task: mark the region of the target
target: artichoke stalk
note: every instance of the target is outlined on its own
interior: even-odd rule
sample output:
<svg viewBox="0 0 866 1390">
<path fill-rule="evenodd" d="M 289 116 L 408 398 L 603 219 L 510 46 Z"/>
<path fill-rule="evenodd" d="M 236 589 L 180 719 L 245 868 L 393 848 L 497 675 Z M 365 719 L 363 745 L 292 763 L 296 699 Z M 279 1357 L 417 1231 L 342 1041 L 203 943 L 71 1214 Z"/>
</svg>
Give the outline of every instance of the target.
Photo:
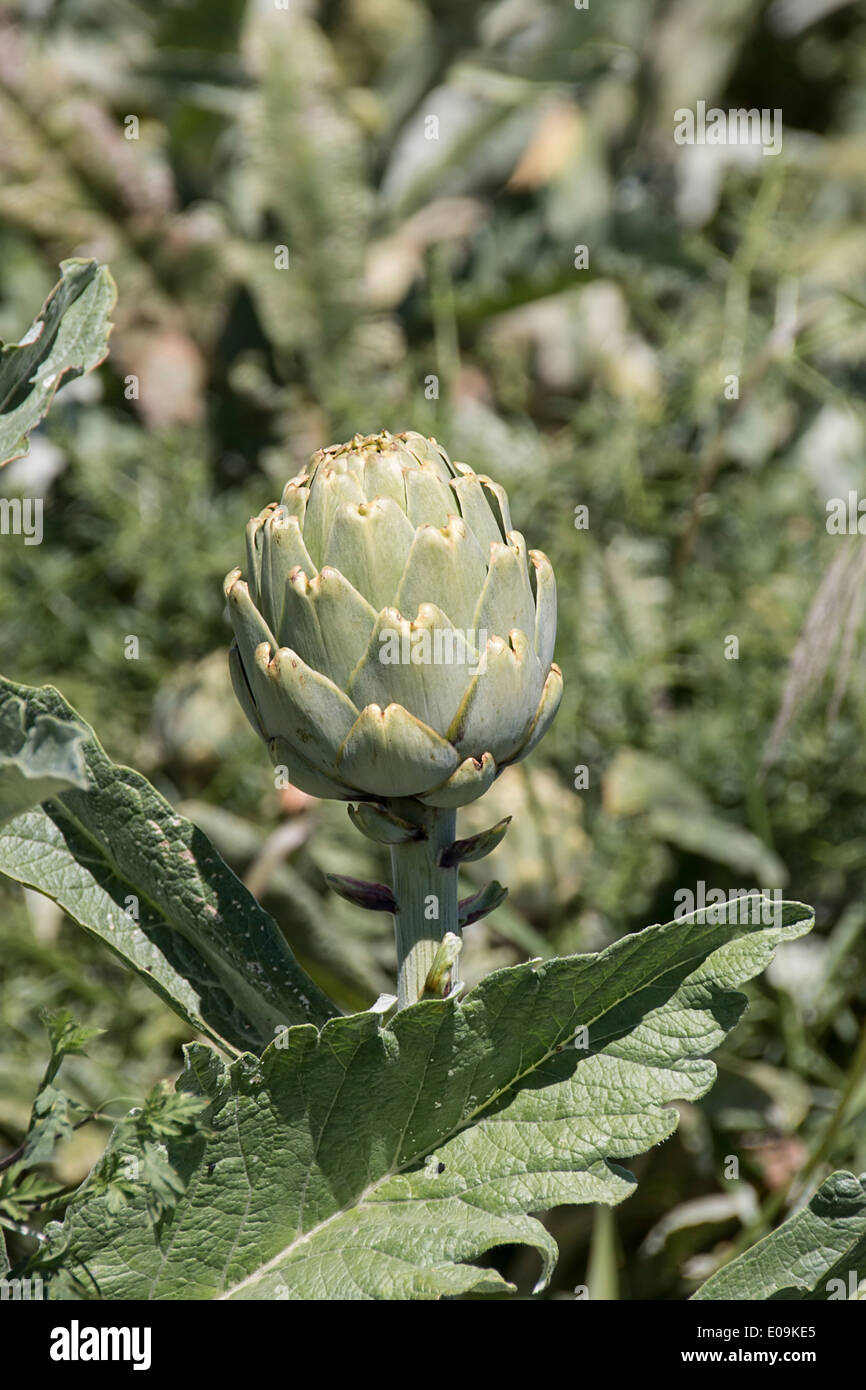
<svg viewBox="0 0 866 1390">
<path fill-rule="evenodd" d="M 412 431 L 395 436 L 383 432 L 317 451 L 307 468 L 286 484 L 280 503 L 269 504 L 247 527 L 247 581 L 236 568 L 226 577 L 225 588 L 235 638 L 229 657 L 234 690 L 252 726 L 296 786 L 312 795 L 346 800 L 356 827 L 391 849 L 393 888 L 330 876 L 335 889 L 358 904 L 394 913 L 398 955 L 398 1007 L 455 988 L 455 947 L 462 927 L 493 909 L 506 893 L 497 883 L 458 903 L 457 878 L 460 860 L 480 857 L 500 842 L 507 821 L 466 841 L 456 841 L 456 809 L 483 794 L 503 768 L 527 755 L 546 732 L 562 698 L 562 673 L 552 661 L 556 623 L 556 586 L 550 561 L 512 528 L 505 489 L 450 458 L 436 442 Z"/>
</svg>

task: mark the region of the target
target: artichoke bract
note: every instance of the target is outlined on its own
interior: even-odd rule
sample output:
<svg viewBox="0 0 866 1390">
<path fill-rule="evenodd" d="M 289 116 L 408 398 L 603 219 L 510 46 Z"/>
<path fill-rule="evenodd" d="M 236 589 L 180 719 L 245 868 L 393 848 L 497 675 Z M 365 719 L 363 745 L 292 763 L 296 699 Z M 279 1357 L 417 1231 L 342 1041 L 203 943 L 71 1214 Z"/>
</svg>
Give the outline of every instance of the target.
<svg viewBox="0 0 866 1390">
<path fill-rule="evenodd" d="M 561 699 L 562 675 L 552 660 L 556 625 L 556 591 L 552 567 L 541 551 L 527 551 L 523 536 L 512 528 L 506 492 L 491 479 L 451 460 L 436 442 L 411 431 L 397 436 L 384 432 L 317 451 L 307 468 L 286 485 L 281 501 L 267 506 L 247 528 L 247 581 L 236 568 L 225 579 L 235 640 L 230 657 L 234 690 L 250 721 L 297 787 L 316 796 L 349 800 L 413 798 L 430 807 L 455 808 L 482 794 L 502 768 L 526 756 L 549 727 Z"/>
</svg>

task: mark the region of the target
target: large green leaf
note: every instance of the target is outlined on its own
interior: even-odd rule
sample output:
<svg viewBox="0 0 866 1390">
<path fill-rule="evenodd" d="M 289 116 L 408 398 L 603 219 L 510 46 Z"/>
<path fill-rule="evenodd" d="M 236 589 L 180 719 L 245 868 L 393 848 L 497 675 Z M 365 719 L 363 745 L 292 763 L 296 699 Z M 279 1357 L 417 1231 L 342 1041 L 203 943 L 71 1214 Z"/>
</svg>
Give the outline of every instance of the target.
<svg viewBox="0 0 866 1390">
<path fill-rule="evenodd" d="M 141 775 L 111 762 L 89 728 L 55 689 L 21 687 L 0 678 L 0 736 L 15 725 L 2 712 L 23 702 L 26 729 L 36 728 L 45 716 L 82 734 L 80 747 L 90 785 L 87 790 L 67 789 L 40 808 L 20 814 L 0 829 L 0 872 L 55 899 L 76 922 L 108 945 L 191 1024 L 216 1041 L 233 1049 L 261 1051 L 281 1026 L 309 1022 L 320 1025 L 337 1011 L 299 967 L 278 928 L 212 847 L 205 835 L 180 815 Z"/>
<path fill-rule="evenodd" d="M 776 1230 L 717 1272 L 693 1296 L 693 1300 L 789 1300 L 826 1301 L 853 1296 L 861 1279 L 866 1278 L 866 1176 L 840 1171 L 829 1176 L 804 1208 L 794 1214 Z"/>
<path fill-rule="evenodd" d="M 86 733 L 84 726 L 43 714 L 36 717 L 28 727 L 25 721 L 26 707 L 23 700 L 13 697 L 0 702 L 0 823 L 70 787 L 85 789 L 89 785 L 82 749 Z"/>
<path fill-rule="evenodd" d="M 292 1029 L 260 1058 L 243 1057 L 229 1067 L 206 1047 L 191 1047 L 180 1086 L 213 1102 L 205 1117 L 210 1132 L 170 1146 L 170 1161 L 188 1185 L 172 1214 L 157 1226 L 147 1219 L 145 1194 L 115 1221 L 96 1181 L 85 1189 L 66 1217 L 64 1266 L 79 1270 L 105 1298 L 431 1298 L 468 1291 L 500 1292 L 508 1287 L 496 1272 L 465 1264 L 500 1243 L 526 1243 L 541 1252 L 546 1281 L 556 1255 L 555 1243 L 532 1213 L 560 1203 L 617 1203 L 632 1192 L 636 1179 L 618 1162 L 668 1138 L 678 1124 L 673 1100 L 699 1098 L 715 1080 L 715 1066 L 706 1057 L 739 1019 L 746 1000 L 732 988 L 763 969 L 777 943 L 808 931 L 813 921 L 809 908 L 780 903 L 772 925 L 741 924 L 712 909 L 623 938 L 601 953 L 518 966 L 491 974 L 462 1001 L 426 1001 L 403 1010 L 384 1029 L 373 1011 L 332 1021 L 319 1033 L 309 1026 Z"/>
<path fill-rule="evenodd" d="M 0 346 L 0 465 L 28 452 L 28 436 L 48 410 L 55 392 L 66 382 L 91 370 L 106 357 L 111 326 L 110 317 L 116 298 L 116 287 L 108 268 L 90 259 L 67 259 L 60 264 L 62 276 L 21 342 Z"/>
</svg>

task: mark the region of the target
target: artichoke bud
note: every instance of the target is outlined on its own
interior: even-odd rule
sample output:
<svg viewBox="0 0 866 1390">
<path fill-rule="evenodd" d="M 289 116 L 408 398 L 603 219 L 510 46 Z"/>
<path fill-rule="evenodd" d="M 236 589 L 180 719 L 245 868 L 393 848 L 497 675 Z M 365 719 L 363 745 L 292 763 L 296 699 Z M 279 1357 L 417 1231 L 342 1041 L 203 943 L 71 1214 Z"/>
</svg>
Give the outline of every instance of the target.
<svg viewBox="0 0 866 1390">
<path fill-rule="evenodd" d="M 504 767 L 525 757 L 548 729 L 561 699 L 562 677 L 552 660 L 556 623 L 556 588 L 551 563 L 512 529 L 506 492 L 489 478 L 451 460 L 437 442 L 410 431 L 396 436 L 383 432 L 317 451 L 307 468 L 286 485 L 280 503 L 270 503 L 247 527 L 246 579 L 235 569 L 226 578 L 226 595 L 235 638 L 230 659 L 234 690 L 251 724 L 295 785 L 309 794 L 363 803 L 412 798 L 432 808 L 457 808 L 481 795 Z M 386 839 L 400 828 L 367 816 L 364 829 Z"/>
</svg>

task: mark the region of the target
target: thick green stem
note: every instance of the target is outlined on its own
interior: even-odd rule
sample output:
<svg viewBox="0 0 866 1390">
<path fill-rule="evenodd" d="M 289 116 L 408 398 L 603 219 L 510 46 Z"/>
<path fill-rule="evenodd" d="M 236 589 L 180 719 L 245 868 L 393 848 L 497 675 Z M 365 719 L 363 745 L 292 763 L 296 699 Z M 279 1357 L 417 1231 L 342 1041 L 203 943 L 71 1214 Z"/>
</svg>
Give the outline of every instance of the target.
<svg viewBox="0 0 866 1390">
<path fill-rule="evenodd" d="M 447 932 L 458 933 L 457 868 L 442 868 L 439 863 L 441 852 L 453 843 L 456 835 L 456 811 L 427 808 L 409 800 L 390 802 L 391 809 L 423 830 L 424 837 L 391 846 L 393 892 L 398 909 L 394 918 L 398 961 L 398 1010 L 422 998 L 425 983 L 440 942 Z"/>
</svg>

